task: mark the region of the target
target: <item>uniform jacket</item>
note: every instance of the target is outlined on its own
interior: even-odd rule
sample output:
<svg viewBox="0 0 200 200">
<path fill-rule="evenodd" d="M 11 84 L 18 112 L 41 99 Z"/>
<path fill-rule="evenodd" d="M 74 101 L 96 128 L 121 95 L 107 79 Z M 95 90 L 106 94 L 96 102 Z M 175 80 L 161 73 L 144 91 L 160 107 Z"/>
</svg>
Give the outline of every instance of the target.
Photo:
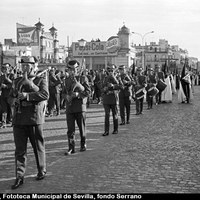
<svg viewBox="0 0 200 200">
<path fill-rule="evenodd" d="M 130 77 L 126 74 L 122 74 L 121 76 L 120 74 L 119 83 L 120 88 L 119 93 L 119 98 L 120 98 L 131 96 L 132 93 L 131 90 L 132 81 Z"/>
<path fill-rule="evenodd" d="M 113 76 L 108 75 L 104 77 L 102 84 L 101 93 L 102 91 L 103 104 L 107 104 L 111 105 L 119 103 L 118 102 L 118 93 L 119 89 L 120 89 L 118 80 Z"/>
<path fill-rule="evenodd" d="M 155 75 L 148 75 L 147 78 L 147 83 L 151 83 L 156 84 L 157 83 Z"/>
<path fill-rule="evenodd" d="M 161 72 L 157 72 L 157 76 L 159 80 L 160 78 L 163 82 L 165 78 L 164 72 L 160 71 Z"/>
<path fill-rule="evenodd" d="M 90 93 L 90 88 L 88 80 L 88 78 L 84 75 L 80 76 L 75 76 L 76 80 L 75 79 L 69 76 L 70 77 L 66 77 L 65 82 L 65 84 L 64 91 L 63 91 L 65 95 L 70 95 L 74 92 L 78 92 L 78 97 L 73 98 L 70 104 L 68 103 L 66 103 L 66 111 L 70 113 L 85 112 L 86 110 L 87 97 L 89 97 Z M 79 84 L 80 83 L 84 88 L 84 91 L 80 91 L 77 85 L 76 89 L 75 87 L 76 81 L 77 79 Z"/>
<path fill-rule="evenodd" d="M 36 77 L 33 81 L 33 86 L 27 87 L 23 91 L 23 86 L 21 91 L 29 93 L 28 94 L 28 96 L 27 100 L 22 100 L 20 104 L 21 105 L 20 107 L 21 113 L 18 112 L 19 108 L 17 104 L 14 108 L 13 121 L 13 125 L 32 125 L 43 124 L 44 122 L 46 107 L 46 101 L 48 100 L 49 96 L 48 83 L 46 79 L 47 78 L 40 77 Z M 17 98 L 17 94 L 19 89 L 19 85 L 22 81 L 22 77 L 18 77 L 20 78 L 15 79 L 13 84 L 13 88 L 11 89 L 10 96 L 13 98 Z M 31 92 L 31 87 L 34 87 L 38 85 L 39 91 L 37 91 Z M 28 90 L 29 91 L 24 91 L 26 90 Z"/>
</svg>

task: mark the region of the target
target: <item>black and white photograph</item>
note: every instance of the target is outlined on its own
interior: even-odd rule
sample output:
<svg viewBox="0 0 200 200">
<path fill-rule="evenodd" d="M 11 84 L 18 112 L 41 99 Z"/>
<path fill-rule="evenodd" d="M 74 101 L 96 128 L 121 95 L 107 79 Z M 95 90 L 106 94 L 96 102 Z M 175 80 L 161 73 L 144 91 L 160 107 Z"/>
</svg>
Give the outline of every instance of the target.
<svg viewBox="0 0 200 200">
<path fill-rule="evenodd" d="M 0 0 L 0 199 L 147 199 L 161 199 L 165 197 L 173 199 L 181 199 L 185 197 L 198 200 L 200 191 L 200 0 L 51 0 Z"/>
</svg>

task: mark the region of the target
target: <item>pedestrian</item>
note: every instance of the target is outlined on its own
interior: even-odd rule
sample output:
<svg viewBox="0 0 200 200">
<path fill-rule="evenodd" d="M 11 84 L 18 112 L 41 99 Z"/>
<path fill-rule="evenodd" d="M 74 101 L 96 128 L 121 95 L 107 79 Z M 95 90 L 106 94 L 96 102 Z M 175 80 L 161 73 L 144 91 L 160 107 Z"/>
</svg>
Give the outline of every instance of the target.
<svg viewBox="0 0 200 200">
<path fill-rule="evenodd" d="M 11 123 L 12 117 L 12 113 L 11 106 L 9 100 L 9 96 L 10 90 L 12 86 L 12 82 L 14 78 L 13 74 L 11 73 L 10 72 L 11 65 L 7 63 L 4 63 L 1 68 L 2 74 L 0 77 L 0 86 L 1 94 L 0 105 L 1 109 L 0 111 L 2 115 L 2 123 L 0 124 L 0 128 L 6 128 L 7 124 Z"/>
<path fill-rule="evenodd" d="M 112 111 L 112 113 L 114 129 L 112 133 L 113 134 L 117 134 L 118 132 L 118 111 L 117 107 L 118 101 L 118 97 L 119 83 L 115 76 L 114 75 L 115 65 L 111 65 L 110 67 L 109 65 L 107 69 L 108 75 L 104 77 L 102 84 L 102 92 L 103 104 L 105 113 L 104 130 L 103 136 L 107 136 L 109 135 L 110 119 L 109 121 L 110 115 L 110 111 Z"/>
<path fill-rule="evenodd" d="M 69 151 L 65 152 L 65 155 L 69 155 L 75 153 L 75 121 L 77 124 L 79 129 L 80 137 L 80 150 L 81 152 L 86 151 L 86 106 L 87 100 L 90 94 L 90 88 L 88 80 L 86 76 L 82 74 L 81 69 L 79 74 L 78 72 L 78 68 L 80 68 L 79 63 L 77 60 L 72 60 L 68 62 L 67 66 L 69 75 L 65 80 L 65 85 L 64 92 L 66 95 L 66 117 L 68 132 L 67 130 L 68 142 L 68 150 Z"/>
<path fill-rule="evenodd" d="M 13 122 L 13 130 L 15 147 L 15 151 L 16 179 L 14 185 L 10 188 L 15 189 L 24 184 L 24 177 L 26 169 L 27 157 L 27 143 L 29 139 L 33 149 L 36 161 L 38 173 L 35 180 L 41 180 L 45 178 L 46 172 L 46 167 L 45 144 L 43 134 L 43 126 L 45 115 L 46 106 L 46 102 L 49 97 L 48 84 L 46 76 L 42 77 L 36 77 L 37 67 L 37 62 L 35 58 L 31 56 L 23 56 L 21 59 L 21 65 L 23 76 L 16 79 L 14 81 L 13 87 L 10 94 L 11 97 L 15 98 L 16 102 L 16 105 L 14 109 Z"/>
<path fill-rule="evenodd" d="M 144 94 L 145 94 L 144 92 L 146 85 L 147 87 L 146 80 L 146 76 L 143 75 L 143 69 L 142 67 L 138 67 L 136 72 L 135 81 L 134 79 L 135 84 L 133 88 L 133 89 L 135 93 L 136 110 L 136 115 L 142 114 L 143 110 Z"/>
<path fill-rule="evenodd" d="M 127 74 L 125 65 L 120 65 L 118 69 L 119 69 L 119 76 L 117 78 L 119 82 L 120 89 L 119 92 L 119 103 L 120 113 L 121 121 L 120 125 L 125 125 L 125 123 L 129 124 L 130 122 L 130 109 L 132 94 L 131 85 L 132 87 L 132 81 L 128 74 Z M 125 118 L 125 109 L 126 111 L 126 121 Z"/>
<path fill-rule="evenodd" d="M 60 101 L 61 85 L 62 82 L 60 76 L 60 72 L 59 70 L 51 69 L 49 73 L 49 90 L 50 96 L 48 102 L 48 117 L 52 117 L 53 116 L 54 108 L 56 108 L 56 114 L 57 116 L 60 115 Z"/>
</svg>

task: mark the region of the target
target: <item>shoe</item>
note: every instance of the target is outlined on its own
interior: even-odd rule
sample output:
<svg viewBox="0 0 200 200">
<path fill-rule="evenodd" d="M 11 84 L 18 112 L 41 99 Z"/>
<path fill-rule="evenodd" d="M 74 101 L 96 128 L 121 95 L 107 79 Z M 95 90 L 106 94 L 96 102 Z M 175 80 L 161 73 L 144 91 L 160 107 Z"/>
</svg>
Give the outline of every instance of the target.
<svg viewBox="0 0 200 200">
<path fill-rule="evenodd" d="M 139 115 L 141 113 L 137 112 L 136 115 Z"/>
<path fill-rule="evenodd" d="M 24 183 L 24 179 L 20 177 L 18 178 L 16 178 L 14 185 L 11 186 L 11 189 L 16 189 Z"/>
<path fill-rule="evenodd" d="M 125 122 L 121 122 L 120 125 L 125 125 Z"/>
<path fill-rule="evenodd" d="M 126 124 L 130 124 L 129 120 L 128 122 L 127 120 Z"/>
<path fill-rule="evenodd" d="M 0 126 L 0 130 L 2 128 L 6 128 L 6 124 L 1 124 Z"/>
<path fill-rule="evenodd" d="M 150 110 L 150 107 L 148 107 L 147 110 Z"/>
<path fill-rule="evenodd" d="M 68 150 L 68 151 L 63 154 L 67 155 L 65 156 L 70 155 L 75 153 L 75 150 L 71 149 Z"/>
<path fill-rule="evenodd" d="M 108 136 L 109 134 L 109 132 L 106 132 L 101 135 L 103 136 Z"/>
<path fill-rule="evenodd" d="M 80 148 L 80 152 L 86 151 L 86 146 L 84 146 Z"/>
<path fill-rule="evenodd" d="M 38 173 L 36 177 L 36 180 L 41 180 L 45 178 L 46 174 L 46 172 L 42 172 L 44 173 Z"/>
<path fill-rule="evenodd" d="M 118 134 L 118 131 L 113 131 L 112 134 Z"/>
</svg>

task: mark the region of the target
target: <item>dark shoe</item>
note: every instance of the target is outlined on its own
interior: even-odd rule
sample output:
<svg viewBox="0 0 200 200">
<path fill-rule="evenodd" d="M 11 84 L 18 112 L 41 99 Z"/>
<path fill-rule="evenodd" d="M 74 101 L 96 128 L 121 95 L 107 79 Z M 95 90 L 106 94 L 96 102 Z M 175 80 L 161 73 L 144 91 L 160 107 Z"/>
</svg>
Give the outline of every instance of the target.
<svg viewBox="0 0 200 200">
<path fill-rule="evenodd" d="M 0 126 L 0 128 L 6 128 L 6 124 L 2 123 Z"/>
<path fill-rule="evenodd" d="M 42 172 L 44 173 L 38 173 L 36 177 L 36 180 L 41 180 L 45 178 L 46 174 L 46 172 Z"/>
<path fill-rule="evenodd" d="M 130 122 L 128 121 L 125 123 L 130 124 Z"/>
<path fill-rule="evenodd" d="M 125 125 L 125 122 L 121 122 L 120 125 Z"/>
<path fill-rule="evenodd" d="M 108 136 L 109 134 L 109 132 L 105 132 L 105 133 L 101 135 L 103 136 Z"/>
<path fill-rule="evenodd" d="M 118 131 L 113 131 L 112 135 L 113 134 L 118 134 Z"/>
<path fill-rule="evenodd" d="M 86 146 L 84 146 L 80 148 L 80 152 L 86 151 Z"/>
<path fill-rule="evenodd" d="M 139 115 L 141 113 L 137 112 L 136 115 Z"/>
<path fill-rule="evenodd" d="M 150 107 L 148 107 L 147 110 L 150 110 Z"/>
<path fill-rule="evenodd" d="M 76 151 L 71 149 L 66 152 L 65 153 L 66 156 L 69 155 L 76 153 L 74 152 Z"/>
<path fill-rule="evenodd" d="M 16 178 L 14 185 L 11 186 L 11 189 L 16 189 L 24 183 L 24 179 L 22 178 Z"/>
</svg>

